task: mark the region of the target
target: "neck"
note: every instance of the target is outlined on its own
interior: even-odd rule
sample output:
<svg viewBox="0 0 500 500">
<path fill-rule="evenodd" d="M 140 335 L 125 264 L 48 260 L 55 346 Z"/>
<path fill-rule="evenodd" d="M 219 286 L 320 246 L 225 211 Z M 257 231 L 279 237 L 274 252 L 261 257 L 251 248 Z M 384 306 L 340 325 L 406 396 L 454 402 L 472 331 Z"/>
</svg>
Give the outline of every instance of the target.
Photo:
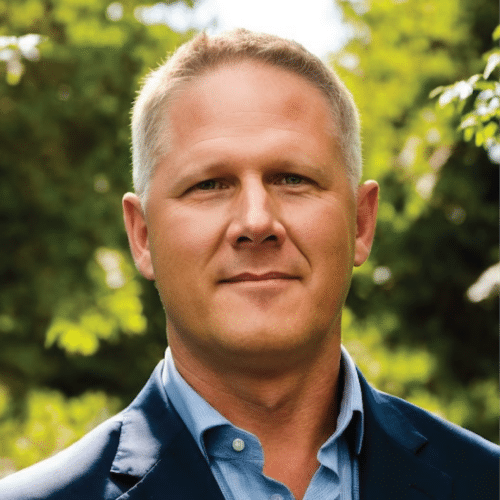
<svg viewBox="0 0 500 500">
<path fill-rule="evenodd" d="M 319 448 L 334 431 L 338 412 L 338 396 L 337 391 L 340 362 L 340 340 L 322 348 L 316 359 L 281 372 L 275 369 L 266 373 L 250 372 L 243 366 L 238 370 L 219 372 L 192 357 L 188 351 L 181 348 L 174 342 L 169 342 L 176 367 L 185 380 L 212 406 L 237 427 L 247 430 L 258 437 L 262 445 L 265 458 L 264 473 L 286 484 L 298 499 L 302 497 L 318 465 L 316 457 Z"/>
</svg>

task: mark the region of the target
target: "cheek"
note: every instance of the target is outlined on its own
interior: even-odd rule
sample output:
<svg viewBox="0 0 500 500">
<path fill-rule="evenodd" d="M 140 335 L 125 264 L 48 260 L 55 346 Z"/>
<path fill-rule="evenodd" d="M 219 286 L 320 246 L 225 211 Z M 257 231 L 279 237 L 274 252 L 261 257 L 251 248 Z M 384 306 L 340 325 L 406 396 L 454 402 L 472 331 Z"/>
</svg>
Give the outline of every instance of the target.
<svg viewBox="0 0 500 500">
<path fill-rule="evenodd" d="M 169 280 L 177 278 L 181 280 L 186 279 L 195 272 L 199 276 L 199 271 L 207 264 L 221 238 L 222 230 L 222 218 L 206 212 L 207 211 L 179 209 L 169 211 L 169 213 L 154 223 L 157 230 L 152 242 L 153 259 L 157 267 L 169 273 Z"/>
<path fill-rule="evenodd" d="M 294 220 L 290 220 L 290 232 L 292 239 L 296 239 L 296 245 L 308 259 L 311 264 L 329 269 L 333 266 L 337 267 L 343 263 L 349 267 L 352 263 L 354 254 L 355 228 L 354 218 L 345 207 L 334 204 L 329 204 L 316 210 L 304 211 Z"/>
</svg>

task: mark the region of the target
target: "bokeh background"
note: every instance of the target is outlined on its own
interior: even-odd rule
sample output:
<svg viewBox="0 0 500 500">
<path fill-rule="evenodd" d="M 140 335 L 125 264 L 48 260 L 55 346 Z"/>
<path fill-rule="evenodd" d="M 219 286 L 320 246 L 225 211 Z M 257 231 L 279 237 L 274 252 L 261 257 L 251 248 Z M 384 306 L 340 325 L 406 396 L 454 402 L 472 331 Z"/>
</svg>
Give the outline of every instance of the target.
<svg viewBox="0 0 500 500">
<path fill-rule="evenodd" d="M 361 111 L 366 178 L 376 178 L 381 185 L 380 213 L 375 245 L 369 262 L 356 271 L 343 320 L 344 343 L 370 381 L 380 389 L 399 396 L 498 442 L 498 166 L 500 159 L 498 120 L 500 113 L 498 71 L 498 6 L 489 0 L 456 0 L 248 1 L 201 0 L 194 3 L 147 3 L 137 0 L 0 0 L 0 476 L 21 469 L 62 449 L 132 401 L 166 348 L 164 316 L 154 285 L 139 278 L 129 255 L 121 214 L 121 195 L 131 189 L 129 111 L 143 74 L 201 28 L 213 33 L 237 25 L 295 38 L 336 69 L 352 91 Z"/>
</svg>

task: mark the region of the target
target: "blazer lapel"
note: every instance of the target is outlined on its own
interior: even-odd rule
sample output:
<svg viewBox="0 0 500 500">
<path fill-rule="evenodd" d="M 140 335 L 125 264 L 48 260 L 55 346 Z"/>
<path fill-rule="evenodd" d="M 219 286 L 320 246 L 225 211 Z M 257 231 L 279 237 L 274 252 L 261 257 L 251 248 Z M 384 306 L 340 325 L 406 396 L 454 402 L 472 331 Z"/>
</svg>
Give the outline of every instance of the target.
<svg viewBox="0 0 500 500">
<path fill-rule="evenodd" d="M 359 460 L 360 486 L 360 500 L 430 500 L 446 500 L 451 498 L 452 490 L 452 482 L 449 476 L 422 461 L 418 456 L 420 451 L 429 445 L 427 438 L 417 431 L 408 419 L 392 404 L 387 396 L 374 390 L 359 373 L 363 393 L 364 415 L 364 432 L 363 445 Z"/>
<path fill-rule="evenodd" d="M 161 379 L 162 361 L 156 368 L 147 384 L 130 406 L 123 412 L 123 420 L 118 447 L 111 469 L 112 476 L 117 483 L 134 485 L 122 495 L 117 500 L 137 500 L 141 499 L 156 500 L 224 500 L 222 493 L 195 441 L 167 398 Z"/>
</svg>

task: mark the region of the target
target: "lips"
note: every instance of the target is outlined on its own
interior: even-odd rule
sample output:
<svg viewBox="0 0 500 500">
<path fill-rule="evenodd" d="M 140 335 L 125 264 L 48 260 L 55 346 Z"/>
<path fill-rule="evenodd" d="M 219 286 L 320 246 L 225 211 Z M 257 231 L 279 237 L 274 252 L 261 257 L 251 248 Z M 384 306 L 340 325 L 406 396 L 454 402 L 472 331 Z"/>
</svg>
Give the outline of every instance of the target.
<svg viewBox="0 0 500 500">
<path fill-rule="evenodd" d="M 274 272 L 263 273 L 265 274 L 243 273 L 239 274 L 231 277 L 227 279 L 221 280 L 221 283 L 228 283 L 251 282 L 255 282 L 271 280 L 283 280 L 298 279 L 298 277 L 286 273 L 278 272 Z"/>
</svg>

